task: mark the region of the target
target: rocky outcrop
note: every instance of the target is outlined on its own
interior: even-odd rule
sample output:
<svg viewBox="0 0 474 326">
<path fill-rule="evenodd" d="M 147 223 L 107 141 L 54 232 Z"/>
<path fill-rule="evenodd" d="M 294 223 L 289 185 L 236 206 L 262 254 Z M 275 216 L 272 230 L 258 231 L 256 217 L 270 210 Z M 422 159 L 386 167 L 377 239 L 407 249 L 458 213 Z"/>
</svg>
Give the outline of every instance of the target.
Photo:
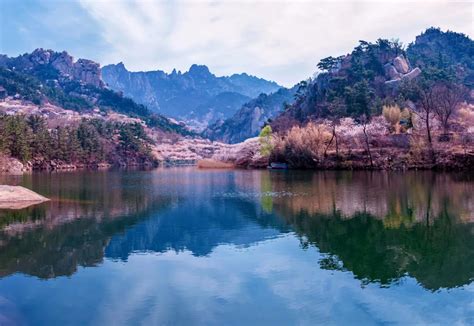
<svg viewBox="0 0 474 326">
<path fill-rule="evenodd" d="M 391 80 L 393 80 L 401 77 L 401 75 L 392 63 L 388 63 L 384 65 L 385 75 Z"/>
<path fill-rule="evenodd" d="M 101 70 L 99 64 L 90 60 L 79 59 L 74 63 L 74 58 L 65 51 L 59 52 L 39 48 L 30 53 L 24 54 L 15 58 L 9 58 L 5 56 L 0 60 L 0 66 L 29 73 L 41 72 L 43 75 L 47 69 L 52 69 L 47 74 L 49 79 L 53 79 L 55 71 L 59 80 L 73 80 L 78 81 L 84 84 L 89 84 L 101 88 L 105 87 L 102 79 Z"/>
<path fill-rule="evenodd" d="M 403 55 L 399 55 L 389 62 L 384 65 L 385 75 L 388 80 L 385 81 L 385 85 L 394 88 L 398 87 L 400 81 L 407 80 L 411 80 L 415 78 L 421 74 L 421 69 L 417 67 L 413 69 L 411 69 L 408 61 Z"/>
<path fill-rule="evenodd" d="M 384 83 L 388 86 L 393 87 L 398 87 L 400 81 L 407 80 L 412 80 L 419 76 L 421 73 L 421 69 L 417 67 L 417 68 L 414 69 L 405 74 L 401 75 L 397 78 L 390 80 L 389 80 Z"/>
<path fill-rule="evenodd" d="M 31 165 L 25 164 L 14 158 L 2 155 L 0 155 L 0 174 L 6 174 L 19 175 L 32 170 L 32 169 Z"/>
<path fill-rule="evenodd" d="M 409 71 L 409 65 L 407 61 L 404 56 L 400 55 L 393 60 L 393 65 L 399 73 L 404 74 L 408 73 Z"/>
<path fill-rule="evenodd" d="M 72 75 L 73 73 L 73 68 L 74 64 L 73 61 L 73 57 L 66 52 L 64 51 L 58 54 L 51 62 L 51 65 L 63 74 L 66 75 Z"/>
<path fill-rule="evenodd" d="M 101 70 L 99 64 L 90 60 L 84 59 L 79 59 L 74 65 L 73 74 L 73 78 L 81 81 L 87 84 L 90 84 L 97 87 L 102 87 L 104 86 L 103 82 L 101 78 Z"/>
</svg>

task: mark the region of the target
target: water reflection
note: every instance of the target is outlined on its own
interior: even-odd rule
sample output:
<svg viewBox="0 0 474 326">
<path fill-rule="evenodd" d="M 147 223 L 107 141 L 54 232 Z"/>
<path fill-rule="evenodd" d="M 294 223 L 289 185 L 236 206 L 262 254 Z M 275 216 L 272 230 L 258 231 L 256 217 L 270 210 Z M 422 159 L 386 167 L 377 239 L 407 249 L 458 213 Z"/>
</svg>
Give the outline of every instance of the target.
<svg viewBox="0 0 474 326">
<path fill-rule="evenodd" d="M 131 175 L 95 173 L 76 174 L 35 175 L 7 181 L 28 186 L 52 199 L 50 202 L 20 210 L 0 210 L 0 277 L 19 272 L 43 278 L 50 278 L 73 274 L 79 266 L 95 266 L 103 261 L 105 248 L 111 237 L 126 230 L 143 219 L 148 218 L 151 212 L 160 211 L 174 200 L 169 196 L 146 191 L 151 187 L 149 178 L 143 178 Z"/>
<path fill-rule="evenodd" d="M 105 257 L 126 261 L 132 252 L 165 252 L 172 249 L 177 252 L 188 250 L 196 256 L 205 256 L 220 244 L 232 244 L 245 247 L 276 236 L 289 230 L 282 221 L 267 213 L 254 201 L 254 197 L 243 198 L 229 195 L 239 193 L 250 193 L 256 178 L 253 172 L 233 175 L 225 173 L 209 173 L 197 174 L 192 170 L 170 169 L 155 172 L 113 173 L 78 173 L 28 176 L 6 180 L 10 183 L 27 186 L 52 199 L 50 202 L 21 210 L 0 210 L 0 277 L 19 272 L 43 278 L 71 275 L 76 272 L 78 266 L 90 267 L 101 263 Z"/>
<path fill-rule="evenodd" d="M 375 282 L 384 286 L 394 285 L 407 275 L 415 278 L 426 289 L 452 288 L 470 283 L 474 277 L 474 184 L 472 176 L 426 172 L 408 173 L 358 172 L 294 172 L 244 171 L 198 171 L 191 169 L 171 169 L 146 172 L 79 173 L 25 176 L 6 180 L 12 184 L 21 184 L 51 198 L 51 202 L 19 211 L 0 210 L 0 277 L 19 272 L 42 278 L 50 278 L 74 274 L 79 266 L 99 266 L 105 258 L 127 261 L 132 253 L 156 252 L 160 253 L 188 251 L 196 257 L 209 256 L 219 245 L 228 244 L 243 248 L 263 243 L 293 231 L 304 249 L 322 252 L 314 263 L 327 270 L 349 271 L 364 284 Z"/>
<path fill-rule="evenodd" d="M 395 283 L 407 274 L 414 277 L 427 289 L 449 288 L 469 284 L 474 277 L 474 185 L 468 176 L 426 172 L 418 173 L 323 172 L 314 174 L 298 173 L 277 175 L 272 179 L 273 191 L 284 190 L 305 195 L 274 199 L 274 210 L 292 226 L 300 238 L 303 247 L 315 246 L 326 256 L 318 262 L 322 268 L 334 270 L 348 270 L 364 283 L 378 282 L 385 286 Z"/>
</svg>

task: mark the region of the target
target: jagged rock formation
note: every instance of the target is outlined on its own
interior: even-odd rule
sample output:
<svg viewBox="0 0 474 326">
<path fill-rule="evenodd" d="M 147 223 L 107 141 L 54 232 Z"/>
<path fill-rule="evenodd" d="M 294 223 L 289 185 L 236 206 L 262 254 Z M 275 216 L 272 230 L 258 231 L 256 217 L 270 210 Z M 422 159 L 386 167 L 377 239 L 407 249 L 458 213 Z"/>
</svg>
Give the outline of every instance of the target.
<svg viewBox="0 0 474 326">
<path fill-rule="evenodd" d="M 66 52 L 56 52 L 52 50 L 37 49 L 29 54 L 24 54 L 14 58 L 10 58 L 5 55 L 0 55 L 0 86 L 6 90 L 6 95 L 41 106 L 52 104 L 67 110 L 72 110 L 78 112 L 82 115 L 94 112 L 101 116 L 107 116 L 109 111 L 120 113 L 140 119 L 150 127 L 156 127 L 166 132 L 185 134 L 191 133 L 185 126 L 158 114 L 154 114 L 146 107 L 135 102 L 129 98 L 124 97 L 123 94 L 108 89 L 102 79 L 100 64 L 87 59 L 81 59 L 74 61 L 73 57 Z"/>
<path fill-rule="evenodd" d="M 401 81 L 414 79 L 421 74 L 420 68 L 411 66 L 401 45 L 397 42 L 380 39 L 373 43 L 363 41 L 349 54 L 337 57 L 329 57 L 322 60 L 317 66 L 324 72 L 319 73 L 316 78 L 302 85 L 301 92 L 293 105 L 279 115 L 272 124 L 273 129 L 277 131 L 283 131 L 295 124 L 305 123 L 311 120 L 329 117 L 339 111 L 336 115 L 345 116 L 359 116 L 365 113 L 364 111 L 375 104 L 375 99 L 381 99 L 395 96 Z"/>
<path fill-rule="evenodd" d="M 98 63 L 85 59 L 80 59 L 75 62 L 72 56 L 65 52 L 56 52 L 52 50 L 47 50 L 39 48 L 29 54 L 27 53 L 14 58 L 9 58 L 3 55 L 0 61 L 0 66 L 14 70 L 36 74 L 43 74 L 48 73 L 52 77 L 56 77 L 62 81 L 69 80 L 79 81 L 79 82 L 92 85 L 96 87 L 103 88 L 104 84 L 102 80 L 100 66 Z M 48 68 L 52 68 L 57 72 L 57 76 L 54 76 L 54 72 L 47 71 Z"/>
<path fill-rule="evenodd" d="M 174 70 L 170 75 L 162 71 L 132 72 L 127 70 L 123 63 L 109 65 L 102 68 L 103 77 L 108 86 L 115 90 L 120 91 L 138 102 L 148 106 L 153 111 L 184 120 L 194 122 L 196 126 L 220 119 L 224 119 L 231 116 L 245 103 L 263 93 L 269 93 L 277 90 L 279 85 L 273 82 L 245 74 L 237 74 L 227 77 L 217 77 L 209 71 L 208 67 L 203 65 L 192 65 L 188 72 L 183 72 Z"/>
<path fill-rule="evenodd" d="M 107 88 L 101 79 L 100 65 L 84 58 L 74 62 L 72 57 L 65 52 L 60 53 L 49 50 L 39 49 L 30 54 L 25 54 L 16 58 L 0 57 L 0 86 L 3 91 L 0 103 L 0 132 L 1 154 L 6 158 L 0 160 L 0 171 L 11 173 L 19 173 L 32 170 L 51 170 L 85 168 L 95 169 L 111 166 L 153 165 L 157 163 L 149 150 L 150 146 L 169 138 L 173 139 L 192 134 L 185 126 L 158 114 L 154 114 L 145 107 L 122 95 Z"/>
<path fill-rule="evenodd" d="M 249 102 L 243 105 L 241 109 L 235 113 L 232 117 L 226 120 L 221 120 L 211 125 L 204 131 L 203 135 L 211 139 L 222 141 L 229 143 L 236 143 L 244 141 L 245 139 L 257 136 L 266 122 L 275 117 L 282 112 L 284 104 L 292 102 L 296 91 L 295 87 L 291 89 L 281 88 L 276 92 L 268 95 L 264 94 Z"/>
<path fill-rule="evenodd" d="M 391 61 L 385 64 L 384 67 L 385 75 L 389 80 L 385 81 L 385 84 L 394 87 L 398 86 L 401 81 L 407 80 L 411 80 L 417 77 L 421 74 L 421 69 L 417 67 L 413 69 L 410 69 L 410 65 L 404 55 L 400 55 L 396 57 Z"/>
</svg>

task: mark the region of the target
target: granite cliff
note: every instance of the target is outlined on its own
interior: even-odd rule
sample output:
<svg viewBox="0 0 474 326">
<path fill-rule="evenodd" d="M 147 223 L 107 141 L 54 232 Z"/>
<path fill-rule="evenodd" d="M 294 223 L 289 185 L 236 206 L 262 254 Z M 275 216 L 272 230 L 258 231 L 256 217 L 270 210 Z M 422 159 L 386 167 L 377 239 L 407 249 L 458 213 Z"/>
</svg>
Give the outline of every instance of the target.
<svg viewBox="0 0 474 326">
<path fill-rule="evenodd" d="M 161 70 L 140 72 L 132 72 L 126 69 L 123 63 L 108 65 L 102 68 L 103 79 L 109 87 L 130 97 L 139 103 L 146 105 L 153 111 L 186 121 L 199 130 L 210 122 L 230 117 L 245 103 L 263 93 L 268 93 L 278 90 L 279 85 L 274 82 L 269 81 L 243 73 L 229 76 L 219 77 L 210 72 L 206 65 L 192 65 L 186 73 L 174 70 L 169 74 Z"/>
<path fill-rule="evenodd" d="M 96 87 L 103 88 L 105 83 L 102 80 L 100 65 L 93 61 L 86 59 L 79 59 L 75 62 L 73 57 L 65 51 L 59 52 L 39 48 L 30 53 L 26 53 L 17 57 L 9 58 L 3 54 L 0 60 L 0 67 L 2 67 L 46 78 L 51 77 L 50 79 L 60 82 L 75 81 L 85 84 L 92 85 Z"/>
</svg>

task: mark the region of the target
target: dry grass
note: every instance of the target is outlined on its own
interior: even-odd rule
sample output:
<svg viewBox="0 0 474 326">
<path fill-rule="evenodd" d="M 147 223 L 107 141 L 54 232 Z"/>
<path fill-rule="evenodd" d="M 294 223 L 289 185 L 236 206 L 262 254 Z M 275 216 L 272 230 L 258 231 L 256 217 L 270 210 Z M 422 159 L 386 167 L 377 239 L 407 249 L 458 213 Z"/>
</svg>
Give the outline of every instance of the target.
<svg viewBox="0 0 474 326">
<path fill-rule="evenodd" d="M 295 126 L 289 130 L 285 137 L 276 139 L 274 149 L 272 154 L 275 161 L 280 161 L 283 159 L 292 165 L 297 166 L 312 166 L 314 161 L 322 157 L 325 146 L 331 138 L 332 134 L 329 125 L 310 123 L 303 127 Z"/>
<path fill-rule="evenodd" d="M 234 164 L 225 162 L 217 161 L 210 159 L 202 159 L 204 160 L 199 160 L 197 163 L 198 168 L 205 169 L 231 169 L 235 167 Z"/>
<path fill-rule="evenodd" d="M 399 133 L 400 131 L 400 120 L 402 116 L 402 111 L 401 111 L 399 106 L 397 105 L 389 105 L 387 106 L 383 106 L 383 110 L 382 113 L 386 121 L 390 124 L 392 132 Z"/>
</svg>

